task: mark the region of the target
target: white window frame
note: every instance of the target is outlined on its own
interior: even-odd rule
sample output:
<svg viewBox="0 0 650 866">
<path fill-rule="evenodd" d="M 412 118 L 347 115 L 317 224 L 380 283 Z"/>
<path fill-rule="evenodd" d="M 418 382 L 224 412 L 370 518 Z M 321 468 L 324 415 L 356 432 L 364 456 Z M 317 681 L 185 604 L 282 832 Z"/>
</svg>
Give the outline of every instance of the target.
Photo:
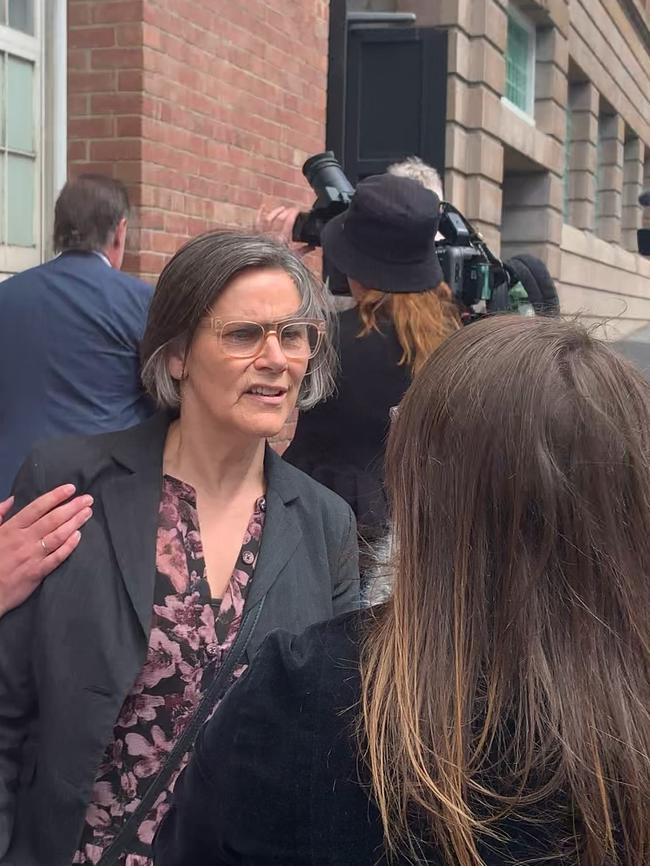
<svg viewBox="0 0 650 866">
<path fill-rule="evenodd" d="M 527 105 L 525 110 L 514 104 L 506 95 L 502 96 L 502 101 L 507 107 L 524 120 L 533 125 L 535 124 L 535 78 L 537 43 L 537 29 L 533 21 L 526 16 L 515 4 L 509 3 L 506 14 L 513 19 L 519 26 L 527 32 L 529 39 L 529 50 L 527 60 L 528 67 L 527 71 L 530 84 L 527 96 Z"/>
<path fill-rule="evenodd" d="M 43 141 L 41 217 L 41 261 L 53 256 L 52 240 L 55 202 L 67 178 L 68 165 L 67 156 L 67 0 L 46 0 L 43 21 L 45 38 L 43 47 L 44 67 L 45 71 L 43 92 L 45 102 L 42 116 L 44 123 Z"/>
<path fill-rule="evenodd" d="M 32 104 L 36 155 L 34 163 L 35 179 L 35 196 L 33 216 L 33 228 L 34 246 L 26 247 L 10 245 L 4 242 L 0 243 L 0 273 L 8 274 L 17 272 L 38 264 L 42 261 L 42 209 L 43 107 L 43 14 L 43 0 L 34 0 L 34 36 L 0 24 L 0 50 L 34 63 L 33 85 L 34 89 Z M 3 185 L 6 196 L 7 182 L 8 159 L 5 159 Z M 3 210 L 2 219 L 7 218 L 3 199 L 2 206 Z M 4 236 L 7 237 L 7 227 L 4 225 Z M 3 97 L 6 106 L 6 88 Z M 6 87 L 6 73 L 4 87 Z"/>
</svg>

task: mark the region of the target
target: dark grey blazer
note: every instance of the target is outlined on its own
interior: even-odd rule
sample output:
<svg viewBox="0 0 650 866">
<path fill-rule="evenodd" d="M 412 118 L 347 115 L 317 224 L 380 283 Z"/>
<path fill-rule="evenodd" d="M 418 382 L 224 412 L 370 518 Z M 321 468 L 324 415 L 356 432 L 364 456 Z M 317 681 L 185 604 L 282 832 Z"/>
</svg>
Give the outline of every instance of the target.
<svg viewBox="0 0 650 866">
<path fill-rule="evenodd" d="M 9 866 L 68 866 L 79 839 L 95 776 L 124 700 L 145 661 L 153 602 L 157 521 L 162 479 L 162 455 L 169 417 L 159 413 L 141 425 L 119 433 L 63 440 L 35 451 L 20 471 L 15 488 L 17 508 L 58 483 L 70 482 L 95 497 L 94 516 L 85 527 L 77 550 L 24 605 L 0 619 L 0 863 Z M 343 501 L 267 449 L 265 465 L 267 484 L 267 513 L 260 552 L 246 610 L 266 599 L 249 646 L 249 659 L 268 632 L 278 627 L 298 632 L 311 624 L 359 606 L 356 526 L 352 513 Z"/>
</svg>

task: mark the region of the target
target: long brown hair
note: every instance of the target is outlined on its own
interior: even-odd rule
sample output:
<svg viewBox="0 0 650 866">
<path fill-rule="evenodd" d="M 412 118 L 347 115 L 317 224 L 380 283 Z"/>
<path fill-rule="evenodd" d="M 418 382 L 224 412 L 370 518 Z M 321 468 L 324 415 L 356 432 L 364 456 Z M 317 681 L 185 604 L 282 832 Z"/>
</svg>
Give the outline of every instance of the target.
<svg viewBox="0 0 650 866">
<path fill-rule="evenodd" d="M 404 853 L 417 862 L 422 839 L 442 850 L 445 863 L 473 866 L 483 863 L 482 846 L 498 839 L 499 821 L 509 813 L 565 829 L 548 858 L 589 866 L 616 863 L 638 866 L 650 863 L 650 389 L 642 375 L 579 326 L 555 320 L 506 316 L 471 325 L 445 341 L 420 372 L 404 400 L 390 436 L 387 454 L 387 482 L 394 520 L 394 596 L 372 622 L 362 644 L 362 742 L 389 854 Z"/>
<path fill-rule="evenodd" d="M 359 337 L 365 336 L 372 330 L 380 330 L 380 318 L 389 318 L 394 325 L 397 337 L 403 352 L 400 363 L 409 365 L 415 373 L 442 341 L 460 327 L 460 319 L 449 288 L 443 281 L 435 288 L 425 292 L 413 293 L 387 293 L 372 289 L 367 289 L 359 301 L 358 312 L 363 324 Z"/>
</svg>

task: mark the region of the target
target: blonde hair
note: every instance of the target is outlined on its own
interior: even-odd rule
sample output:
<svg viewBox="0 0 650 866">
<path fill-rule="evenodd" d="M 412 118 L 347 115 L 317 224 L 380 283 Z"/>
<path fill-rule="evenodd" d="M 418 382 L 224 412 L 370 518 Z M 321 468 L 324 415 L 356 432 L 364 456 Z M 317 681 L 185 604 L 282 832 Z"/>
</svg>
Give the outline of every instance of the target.
<svg viewBox="0 0 650 866">
<path fill-rule="evenodd" d="M 414 373 L 418 371 L 429 356 L 443 340 L 460 327 L 460 319 L 450 288 L 442 281 L 437 287 L 426 292 L 410 293 L 387 293 L 372 289 L 366 289 L 358 304 L 358 310 L 363 326 L 359 336 L 364 337 L 373 330 L 380 331 L 380 319 L 389 319 L 393 324 L 403 353 L 399 363 L 409 365 Z"/>
</svg>

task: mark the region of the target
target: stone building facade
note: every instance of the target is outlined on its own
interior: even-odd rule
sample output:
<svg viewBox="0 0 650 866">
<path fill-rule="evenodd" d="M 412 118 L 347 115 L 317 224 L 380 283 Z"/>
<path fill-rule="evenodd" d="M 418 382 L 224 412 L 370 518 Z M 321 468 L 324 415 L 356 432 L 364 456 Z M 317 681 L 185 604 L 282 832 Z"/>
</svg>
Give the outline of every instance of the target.
<svg viewBox="0 0 650 866">
<path fill-rule="evenodd" d="M 486 238 L 504 257 L 526 251 L 541 257 L 559 282 L 563 311 L 580 315 L 586 322 L 606 322 L 609 339 L 625 336 L 648 324 L 650 317 L 650 260 L 638 255 L 636 230 L 643 225 L 644 214 L 637 197 L 650 186 L 650 3 L 645 0 L 399 0 L 361 0 L 354 8 L 416 12 L 418 26 L 444 27 L 449 29 L 445 195 L 480 227 Z M 650 209 L 645 212 L 646 226 L 650 226 Z"/>
</svg>

